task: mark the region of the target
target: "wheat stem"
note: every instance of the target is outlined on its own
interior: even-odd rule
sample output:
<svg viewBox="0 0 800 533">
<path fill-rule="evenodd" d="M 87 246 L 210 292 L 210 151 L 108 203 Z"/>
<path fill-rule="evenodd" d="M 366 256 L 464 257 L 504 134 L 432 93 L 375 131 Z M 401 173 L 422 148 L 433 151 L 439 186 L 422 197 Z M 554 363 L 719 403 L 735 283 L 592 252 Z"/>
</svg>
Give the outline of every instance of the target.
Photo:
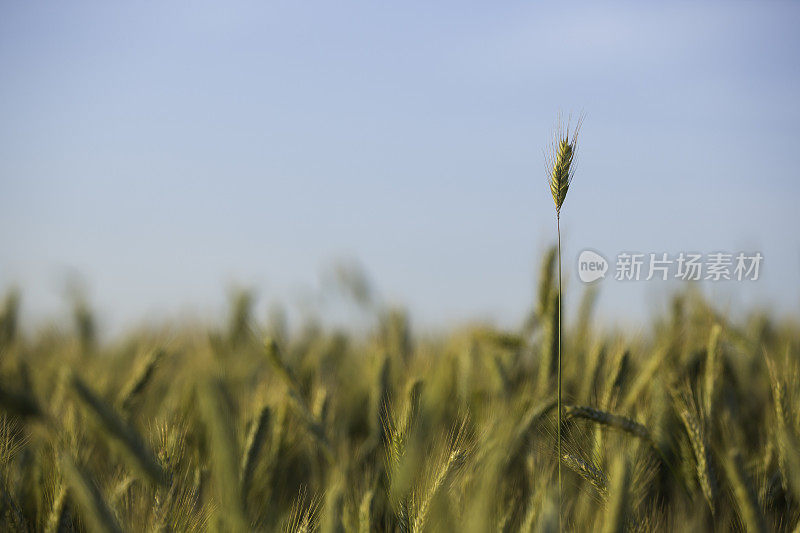
<svg viewBox="0 0 800 533">
<path fill-rule="evenodd" d="M 557 403 L 558 421 L 557 448 L 558 457 L 562 458 L 562 420 L 563 416 L 562 409 L 562 357 L 561 348 L 562 290 L 561 244 L 560 229 L 560 208 L 557 212 L 558 258 L 558 299 L 557 303 L 558 309 L 558 347 L 557 380 Z M 559 520 L 559 531 L 562 531 L 562 475 L 561 460 L 558 461 L 558 498 Z"/>
</svg>

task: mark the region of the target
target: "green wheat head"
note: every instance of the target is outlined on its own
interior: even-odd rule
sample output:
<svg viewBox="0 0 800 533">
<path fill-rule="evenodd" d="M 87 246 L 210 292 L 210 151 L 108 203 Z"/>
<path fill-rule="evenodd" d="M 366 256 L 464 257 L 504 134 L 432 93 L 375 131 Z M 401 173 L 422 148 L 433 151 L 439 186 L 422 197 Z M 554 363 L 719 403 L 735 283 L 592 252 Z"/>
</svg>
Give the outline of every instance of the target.
<svg viewBox="0 0 800 533">
<path fill-rule="evenodd" d="M 550 179 L 549 183 L 557 213 L 559 213 L 567 194 L 574 172 L 575 167 L 574 162 L 576 153 L 578 136 L 583 118 L 579 118 L 574 128 L 570 131 L 569 120 L 565 125 L 561 117 L 557 122 L 553 143 L 546 157 Z"/>
</svg>

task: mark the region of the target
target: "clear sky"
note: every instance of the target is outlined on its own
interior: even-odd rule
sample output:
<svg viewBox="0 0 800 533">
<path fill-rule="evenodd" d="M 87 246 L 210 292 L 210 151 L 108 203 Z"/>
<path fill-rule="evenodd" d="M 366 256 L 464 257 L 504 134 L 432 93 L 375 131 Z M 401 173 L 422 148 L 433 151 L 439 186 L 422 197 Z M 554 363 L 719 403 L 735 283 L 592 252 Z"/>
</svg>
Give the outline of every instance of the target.
<svg viewBox="0 0 800 533">
<path fill-rule="evenodd" d="M 22 291 L 26 316 L 36 319 L 64 314 L 64 281 L 77 271 L 86 281 L 89 297 L 108 327 L 191 310 L 200 314 L 222 310 L 230 286 L 255 287 L 261 311 L 273 300 L 297 307 L 320 287 L 320 273 L 340 258 L 358 259 L 385 300 L 406 305 L 419 324 L 436 326 L 478 317 L 517 325 L 530 303 L 540 254 L 555 238 L 554 208 L 546 182 L 543 155 L 558 111 L 585 112 L 577 173 L 562 213 L 566 284 L 574 300 L 582 286 L 576 274 L 578 252 L 591 247 L 612 260 L 618 252 L 762 251 L 764 261 L 759 282 L 706 284 L 704 288 L 723 308 L 768 304 L 783 313 L 800 311 L 800 2 L 639 2 L 606 4 L 510 2 L 4 2 L 0 3 L 0 289 L 16 284 Z M 678 283 L 601 281 L 601 316 L 630 322 L 661 305 Z"/>
</svg>

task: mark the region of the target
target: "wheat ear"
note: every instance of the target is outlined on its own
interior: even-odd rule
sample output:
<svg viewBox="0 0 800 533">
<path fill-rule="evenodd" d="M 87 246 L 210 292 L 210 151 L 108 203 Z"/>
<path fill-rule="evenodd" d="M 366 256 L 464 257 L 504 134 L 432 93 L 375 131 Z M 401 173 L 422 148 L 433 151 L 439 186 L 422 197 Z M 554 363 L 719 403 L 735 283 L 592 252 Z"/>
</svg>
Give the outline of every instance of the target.
<svg viewBox="0 0 800 533">
<path fill-rule="evenodd" d="M 253 420 L 252 425 L 248 434 L 245 448 L 245 452 L 242 458 L 240 474 L 242 497 L 246 500 L 248 494 L 258 458 L 261 452 L 266 446 L 272 421 L 272 413 L 270 407 L 265 405 L 261 409 L 257 417 Z"/>
<path fill-rule="evenodd" d="M 721 372 L 719 342 L 721 327 L 718 323 L 712 327 L 706 350 L 705 377 L 705 394 L 704 398 L 705 402 L 705 416 L 709 418 L 714 411 L 716 395 L 718 394 L 716 384 Z"/>
<path fill-rule="evenodd" d="M 595 487 L 604 499 L 608 493 L 608 479 L 604 472 L 597 466 L 588 461 L 574 455 L 566 454 L 562 458 L 563 462 L 570 468 Z"/>
<path fill-rule="evenodd" d="M 152 379 L 157 366 L 166 353 L 162 350 L 155 350 L 149 354 L 142 366 L 138 370 L 130 381 L 124 388 L 119 398 L 119 407 L 123 413 L 129 413 L 133 404 Z"/>
<path fill-rule="evenodd" d="M 568 405 L 564 407 L 564 415 L 566 419 L 573 418 L 579 418 L 589 420 L 604 425 L 615 428 L 635 436 L 649 443 L 653 443 L 649 430 L 643 425 L 630 418 L 585 406 L 576 406 Z"/>
<path fill-rule="evenodd" d="M 713 468 L 711 452 L 704 432 L 700 422 L 695 414 L 696 410 L 692 400 L 682 396 L 676 391 L 672 391 L 673 399 L 676 406 L 677 413 L 683 424 L 689 438 L 696 461 L 696 468 L 699 484 L 713 514 L 715 510 L 716 496 L 716 479 Z"/>
</svg>

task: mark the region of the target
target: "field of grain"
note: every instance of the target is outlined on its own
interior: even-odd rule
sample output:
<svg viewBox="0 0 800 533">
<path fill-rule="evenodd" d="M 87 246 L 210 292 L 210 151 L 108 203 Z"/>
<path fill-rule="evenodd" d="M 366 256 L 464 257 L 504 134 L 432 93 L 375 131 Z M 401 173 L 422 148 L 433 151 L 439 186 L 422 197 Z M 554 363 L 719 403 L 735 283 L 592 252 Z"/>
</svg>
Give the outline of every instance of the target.
<svg viewBox="0 0 800 533">
<path fill-rule="evenodd" d="M 476 325 L 433 337 L 416 337 L 401 309 L 374 309 L 376 327 L 364 334 L 330 330 L 312 322 L 290 333 L 282 322 L 258 323 L 252 318 L 252 300 L 244 294 L 231 303 L 229 324 L 210 328 L 185 326 L 134 332 L 113 342 L 97 343 L 91 311 L 77 305 L 73 325 L 23 335 L 18 320 L 19 296 L 9 293 L 0 316 L 0 524 L 2 531 L 557 531 L 559 519 L 556 438 L 557 304 L 555 250 L 544 256 L 538 291 L 527 323 L 514 332 Z M 800 508 L 799 324 L 758 313 L 734 324 L 692 290 L 675 296 L 671 314 L 656 319 L 645 334 L 592 329 L 593 290 L 586 290 L 581 308 L 563 315 L 563 529 L 570 531 L 797 531 Z"/>
</svg>

